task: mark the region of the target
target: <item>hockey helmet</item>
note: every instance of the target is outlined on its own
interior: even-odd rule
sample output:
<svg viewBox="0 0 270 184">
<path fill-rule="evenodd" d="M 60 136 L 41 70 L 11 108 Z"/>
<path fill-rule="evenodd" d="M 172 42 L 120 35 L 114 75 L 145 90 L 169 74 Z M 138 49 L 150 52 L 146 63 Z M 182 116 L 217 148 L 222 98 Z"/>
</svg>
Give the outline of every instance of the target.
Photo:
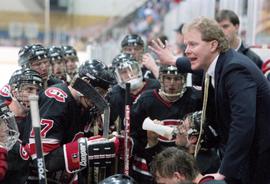
<svg viewBox="0 0 270 184">
<path fill-rule="evenodd" d="M 29 67 L 31 63 L 37 60 L 40 60 L 48 57 L 47 54 L 47 49 L 43 46 L 40 44 L 34 44 L 32 45 L 27 45 L 20 49 L 19 54 L 18 53 L 19 57 L 18 63 L 19 61 L 19 66 L 24 67 Z"/>
<path fill-rule="evenodd" d="M 30 107 L 30 103 L 28 98 L 30 94 L 37 94 L 39 90 L 40 89 L 41 89 L 43 85 L 43 81 L 40 75 L 35 71 L 28 68 L 24 68 L 22 69 L 16 70 L 12 75 L 9 81 L 9 84 L 11 87 L 12 94 L 16 99 L 22 106 L 22 108 L 26 111 L 28 111 Z"/>
<path fill-rule="evenodd" d="M 77 53 L 75 49 L 71 46 L 67 45 L 61 47 L 63 52 L 64 57 L 68 57 L 77 59 L 78 61 Z"/>
<path fill-rule="evenodd" d="M 131 90 L 136 89 L 142 84 L 143 78 L 142 72 L 139 64 L 135 58 L 130 54 L 126 53 L 122 53 L 118 55 L 113 59 L 112 65 L 117 82 L 119 85 L 121 87 L 125 89 L 125 85 L 126 83 L 130 83 L 130 86 Z"/>
<path fill-rule="evenodd" d="M 180 73 L 175 66 L 169 65 L 162 65 L 160 66 L 159 75 L 159 79 L 161 86 L 160 92 L 165 96 L 170 98 L 171 97 L 178 97 L 178 98 L 182 97 L 182 96 L 186 90 L 186 82 L 187 74 L 185 73 Z"/>
<path fill-rule="evenodd" d="M 39 86 L 37 87 L 42 87 L 43 83 L 43 81 L 41 77 L 38 72 L 35 71 L 28 68 L 22 68 L 24 69 L 19 69 L 14 72 L 11 77 L 9 81 L 9 85 L 13 88 L 16 89 L 20 88 L 21 85 L 26 83 L 29 84 L 33 84 Z"/>
<path fill-rule="evenodd" d="M 55 60 L 62 60 L 64 56 L 63 51 L 60 47 L 54 46 L 50 47 L 49 46 L 48 52 L 48 56 L 52 64 Z"/>
<path fill-rule="evenodd" d="M 9 150 L 11 149 L 18 139 L 19 137 L 19 133 L 17 125 L 14 114 L 12 113 L 6 104 L 2 101 L 0 101 L 0 141 L 1 146 L 3 146 Z"/>
<path fill-rule="evenodd" d="M 122 174 L 116 174 L 111 176 L 107 178 L 106 178 L 100 182 L 98 183 L 101 184 L 136 184 L 136 182 L 132 177 Z"/>
<path fill-rule="evenodd" d="M 130 35 L 126 35 L 123 40 L 122 39 L 121 46 L 122 48 L 128 46 L 139 46 L 144 47 L 144 42 L 140 36 L 136 34 L 132 34 Z"/>
<path fill-rule="evenodd" d="M 80 78 L 88 80 L 93 87 L 99 87 L 106 90 L 112 85 L 115 84 L 115 79 L 111 71 L 107 65 L 96 59 L 91 59 L 84 62 L 84 63 L 80 65 L 78 70 L 78 74 Z"/>
<path fill-rule="evenodd" d="M 71 86 L 76 90 L 77 90 L 79 96 L 83 96 L 90 100 L 91 100 L 101 113 L 104 109 L 108 107 L 108 104 L 104 97 L 108 91 L 112 84 L 113 85 L 115 80 L 113 75 L 110 69 L 104 64 L 100 61 L 95 59 L 85 61 L 83 64 L 80 65 L 78 73 L 71 83 Z"/>
</svg>

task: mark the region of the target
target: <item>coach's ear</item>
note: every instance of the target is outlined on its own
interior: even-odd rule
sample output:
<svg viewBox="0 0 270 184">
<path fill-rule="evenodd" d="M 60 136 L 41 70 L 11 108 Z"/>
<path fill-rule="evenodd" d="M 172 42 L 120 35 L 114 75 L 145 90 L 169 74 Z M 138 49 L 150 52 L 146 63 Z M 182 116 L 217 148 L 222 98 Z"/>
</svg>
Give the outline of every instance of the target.
<svg viewBox="0 0 270 184">
<path fill-rule="evenodd" d="M 174 172 L 173 175 L 174 178 L 178 180 L 176 181 L 184 181 L 186 179 L 184 175 L 183 175 L 178 172 Z"/>
<path fill-rule="evenodd" d="M 216 52 L 216 51 L 218 48 L 218 41 L 217 40 L 213 40 L 211 41 L 210 42 L 210 48 L 211 52 Z"/>
</svg>

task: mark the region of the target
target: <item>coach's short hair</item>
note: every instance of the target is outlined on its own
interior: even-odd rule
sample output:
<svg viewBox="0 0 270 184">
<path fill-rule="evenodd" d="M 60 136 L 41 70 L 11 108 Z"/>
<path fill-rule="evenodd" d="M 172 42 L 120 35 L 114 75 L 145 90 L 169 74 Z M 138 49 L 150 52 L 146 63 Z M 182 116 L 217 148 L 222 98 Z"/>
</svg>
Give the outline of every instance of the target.
<svg viewBox="0 0 270 184">
<path fill-rule="evenodd" d="M 207 42 L 215 40 L 218 42 L 218 49 L 220 52 L 224 52 L 228 50 L 229 49 L 229 45 L 228 41 L 225 36 L 222 30 L 218 24 L 215 20 L 204 17 L 200 17 L 195 19 L 190 23 L 185 25 L 183 31 L 184 34 L 189 31 L 193 29 L 194 29 L 198 30 L 201 34 L 202 40 Z"/>
</svg>

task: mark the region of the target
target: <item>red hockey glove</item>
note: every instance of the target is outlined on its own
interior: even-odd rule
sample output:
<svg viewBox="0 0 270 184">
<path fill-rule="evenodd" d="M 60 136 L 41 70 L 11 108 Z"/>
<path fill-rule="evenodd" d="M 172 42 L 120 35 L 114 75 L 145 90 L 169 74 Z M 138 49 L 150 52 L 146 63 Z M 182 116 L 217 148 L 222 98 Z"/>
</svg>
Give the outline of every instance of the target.
<svg viewBox="0 0 270 184">
<path fill-rule="evenodd" d="M 82 170 L 83 169 L 89 166 L 91 167 L 94 166 L 101 166 L 110 165 L 113 159 L 115 158 L 116 152 L 118 152 L 119 142 L 117 138 L 109 139 L 103 138 L 99 136 L 93 136 L 95 137 L 87 138 L 81 138 L 77 141 L 66 144 L 63 146 L 64 152 L 65 164 L 67 172 L 71 173 Z"/>
</svg>

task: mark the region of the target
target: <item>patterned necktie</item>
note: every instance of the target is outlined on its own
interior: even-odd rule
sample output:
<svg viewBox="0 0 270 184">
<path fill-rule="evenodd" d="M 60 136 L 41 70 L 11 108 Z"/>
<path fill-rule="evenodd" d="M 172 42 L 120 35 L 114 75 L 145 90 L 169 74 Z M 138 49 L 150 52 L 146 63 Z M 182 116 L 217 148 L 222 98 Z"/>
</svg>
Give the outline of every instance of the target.
<svg viewBox="0 0 270 184">
<path fill-rule="evenodd" d="M 203 127 L 204 122 L 205 124 L 206 115 L 206 111 L 208 98 L 209 86 L 211 78 L 210 75 L 206 74 L 205 73 L 204 87 L 203 104 L 201 118 L 200 127 L 200 131 L 197 143 L 196 144 L 194 155 L 195 159 L 198 153 L 201 139 L 201 138 Z"/>
</svg>

